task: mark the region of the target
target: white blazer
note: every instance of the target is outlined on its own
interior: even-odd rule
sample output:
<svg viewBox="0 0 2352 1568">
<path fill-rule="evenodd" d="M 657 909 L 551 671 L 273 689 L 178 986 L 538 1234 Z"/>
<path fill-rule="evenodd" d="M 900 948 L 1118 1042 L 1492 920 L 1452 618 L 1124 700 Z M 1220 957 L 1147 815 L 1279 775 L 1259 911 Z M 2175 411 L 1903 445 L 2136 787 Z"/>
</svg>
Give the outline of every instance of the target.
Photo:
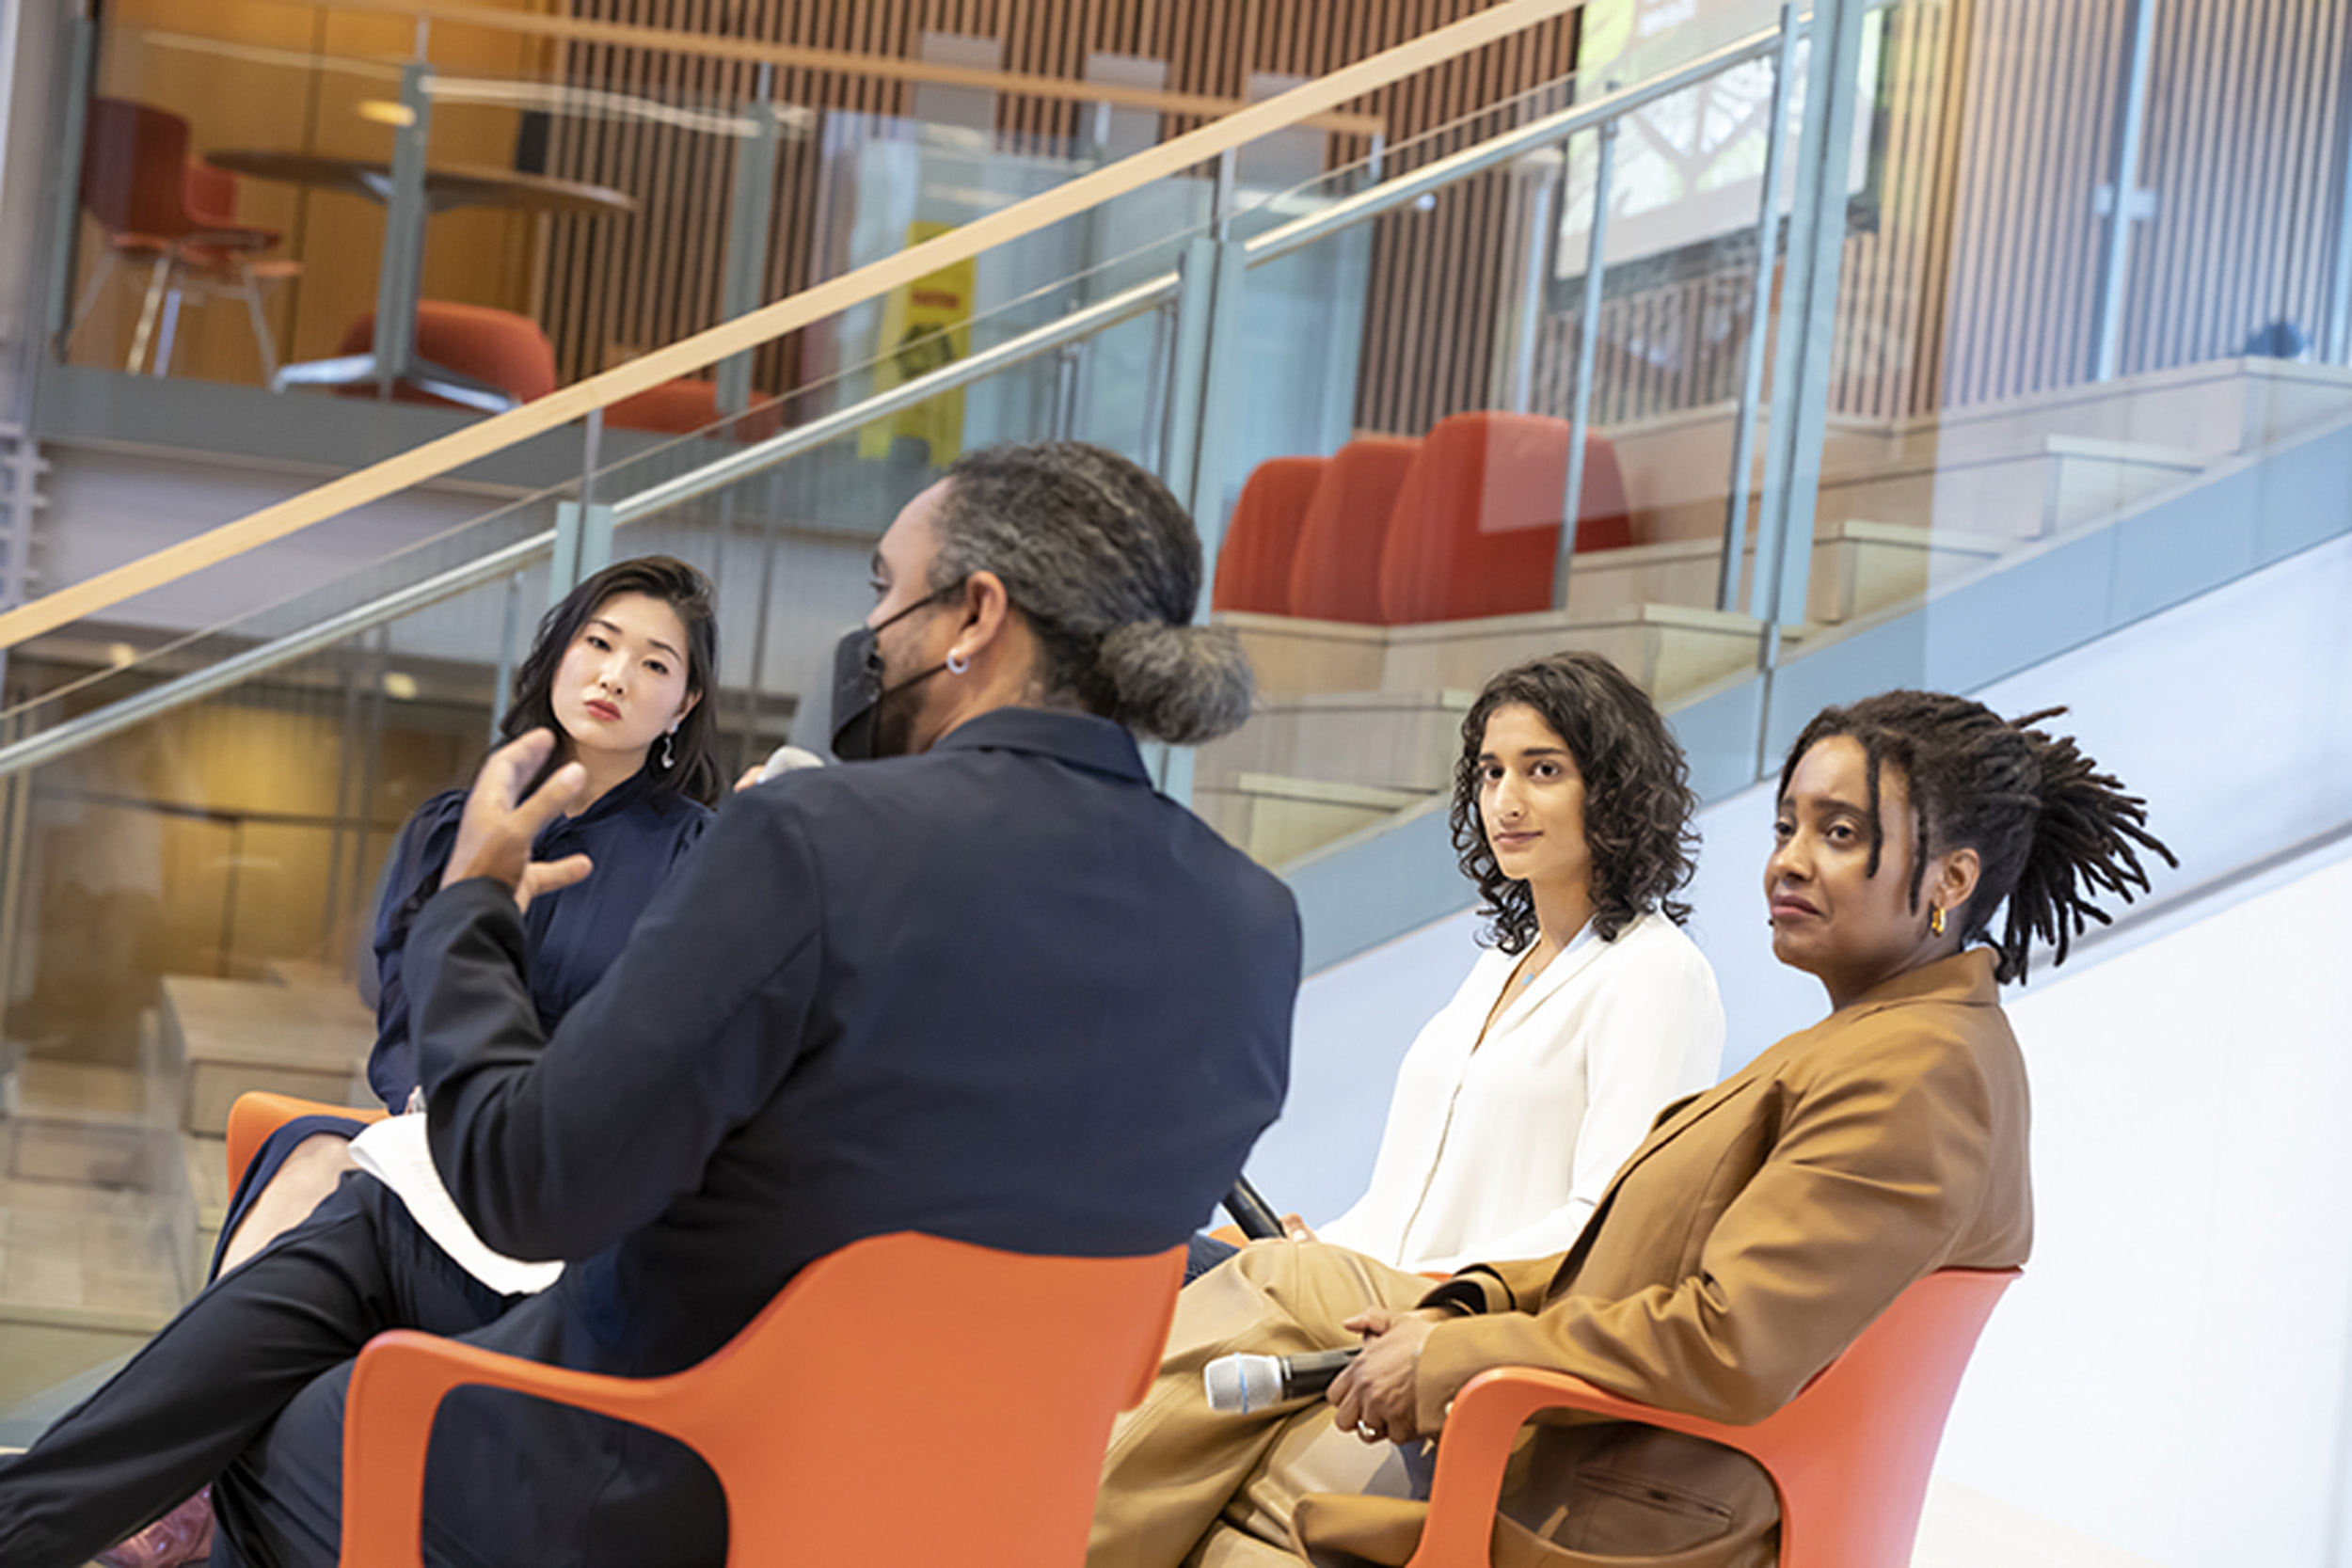
<svg viewBox="0 0 2352 1568">
<path fill-rule="evenodd" d="M 1370 1187 L 1353 1208 L 1317 1231 L 1321 1239 L 1411 1271 L 1450 1271 L 1469 1261 L 1539 1258 L 1565 1251 L 1575 1241 L 1613 1172 L 1641 1142 L 1662 1106 L 1716 1082 L 1725 1030 L 1712 969 L 1687 936 L 1668 918 L 1651 911 L 1608 941 L 1575 942 L 1504 1006 L 1481 1042 L 1480 1032 L 1518 957 L 1486 950 L 1452 1001 L 1425 1025 L 1403 1060 Z"/>
</svg>

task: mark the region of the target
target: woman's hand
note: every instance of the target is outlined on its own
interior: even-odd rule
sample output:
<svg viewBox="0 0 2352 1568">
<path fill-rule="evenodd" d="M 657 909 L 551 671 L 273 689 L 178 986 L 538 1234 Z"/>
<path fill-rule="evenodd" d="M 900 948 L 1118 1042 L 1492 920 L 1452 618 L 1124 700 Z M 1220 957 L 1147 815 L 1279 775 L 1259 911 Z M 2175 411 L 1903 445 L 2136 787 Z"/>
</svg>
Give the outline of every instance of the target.
<svg viewBox="0 0 2352 1568">
<path fill-rule="evenodd" d="M 467 800 L 453 849 L 441 879 L 442 887 L 479 877 L 490 877 L 513 890 L 518 909 L 527 909 L 532 897 L 579 882 L 594 869 L 588 856 L 576 854 L 553 863 L 532 862 L 529 851 L 538 832 L 576 800 L 585 784 L 585 770 L 576 762 L 560 767 L 529 799 L 517 800 L 521 788 L 545 763 L 556 743 L 552 731 L 539 727 L 494 752 L 485 762 Z"/>
<path fill-rule="evenodd" d="M 1404 1442 L 1419 1436 L 1415 1390 L 1419 1358 L 1431 1328 L 1454 1316 L 1442 1308 L 1396 1313 L 1376 1307 L 1347 1320 L 1342 1326 L 1365 1336 L 1368 1341 L 1360 1355 L 1343 1370 L 1327 1391 L 1336 1424 L 1343 1430 L 1352 1430 L 1366 1442 Z"/>
</svg>

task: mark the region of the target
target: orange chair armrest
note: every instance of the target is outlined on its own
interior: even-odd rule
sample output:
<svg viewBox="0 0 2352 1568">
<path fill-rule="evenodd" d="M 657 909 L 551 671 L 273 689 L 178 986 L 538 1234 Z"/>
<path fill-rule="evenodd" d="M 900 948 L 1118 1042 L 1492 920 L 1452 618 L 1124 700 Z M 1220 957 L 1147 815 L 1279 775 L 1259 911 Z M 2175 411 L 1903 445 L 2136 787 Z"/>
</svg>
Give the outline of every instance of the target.
<svg viewBox="0 0 2352 1568">
<path fill-rule="evenodd" d="M 231 1107 L 227 1125 L 227 1164 L 231 1192 L 242 1181 L 245 1172 L 269 1136 L 281 1127 L 304 1116 L 326 1115 L 370 1122 L 383 1119 L 388 1113 L 378 1107 L 354 1107 L 318 1101 L 265 1091 L 249 1091 L 239 1096 Z"/>
<path fill-rule="evenodd" d="M 1575 1410 L 1674 1430 L 1749 1451 L 1742 1429 L 1702 1418 L 1680 1415 L 1617 1396 L 1572 1375 L 1522 1368 L 1502 1368 L 1484 1372 L 1466 1385 L 1451 1404 L 1438 1446 L 1428 1518 L 1413 1565 L 1486 1561 L 1505 1465 L 1519 1430 L 1534 1416 L 1546 1410 Z"/>
</svg>

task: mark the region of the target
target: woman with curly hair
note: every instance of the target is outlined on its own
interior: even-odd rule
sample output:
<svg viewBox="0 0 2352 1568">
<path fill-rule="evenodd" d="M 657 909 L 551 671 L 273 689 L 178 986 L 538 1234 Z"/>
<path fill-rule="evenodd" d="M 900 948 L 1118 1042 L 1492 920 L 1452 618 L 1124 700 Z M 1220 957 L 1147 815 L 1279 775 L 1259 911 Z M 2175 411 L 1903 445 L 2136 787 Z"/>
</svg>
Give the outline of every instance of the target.
<svg viewBox="0 0 2352 1568">
<path fill-rule="evenodd" d="M 1317 1234 L 1292 1217 L 1291 1237 L 1327 1241 L 1409 1271 L 1446 1271 L 1473 1257 L 1536 1256 L 1566 1249 L 1583 1227 L 1607 1181 L 1666 1102 L 1714 1082 L 1725 1028 L 1712 970 L 1679 927 L 1689 909 L 1671 895 L 1691 878 L 1692 794 L 1682 752 L 1648 697 L 1603 657 L 1571 651 L 1520 665 L 1490 679 L 1464 719 L 1451 814 L 1454 844 L 1489 923 L 1483 953 L 1451 1002 L 1426 1023 L 1403 1060 L 1371 1183 L 1361 1199 Z"/>
</svg>

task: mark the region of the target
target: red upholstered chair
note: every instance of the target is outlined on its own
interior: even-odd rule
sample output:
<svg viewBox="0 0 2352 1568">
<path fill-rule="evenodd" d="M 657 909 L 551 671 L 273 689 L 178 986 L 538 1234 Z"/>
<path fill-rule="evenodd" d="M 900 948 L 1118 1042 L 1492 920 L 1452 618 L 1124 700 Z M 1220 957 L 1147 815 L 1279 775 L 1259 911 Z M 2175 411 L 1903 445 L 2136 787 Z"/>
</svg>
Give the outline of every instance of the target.
<svg viewBox="0 0 2352 1568">
<path fill-rule="evenodd" d="M 609 405 L 604 412 L 607 427 L 660 434 L 689 435 L 707 430 L 719 421 L 715 382 L 681 376 Z M 777 433 L 782 424 L 781 404 L 772 400 L 754 404 L 736 419 L 727 433 L 745 442 L 761 440 Z"/>
<path fill-rule="evenodd" d="M 1451 416 L 1430 432 L 1399 494 L 1379 570 L 1380 618 L 1397 626 L 1549 610 L 1566 475 L 1569 425 L 1545 416 L 1475 412 Z M 1618 547 L 1631 543 L 1622 475 L 1608 440 L 1589 435 L 1576 536 L 1578 551 Z"/>
<path fill-rule="evenodd" d="M 1276 614 L 1288 613 L 1293 562 L 1308 511 L 1330 460 L 1319 457 L 1279 457 L 1261 462 L 1247 480 L 1219 546 L 1213 609 Z"/>
<path fill-rule="evenodd" d="M 502 391 L 519 404 L 553 391 L 558 384 L 552 345 L 535 322 L 516 313 L 494 308 L 425 299 L 418 305 L 415 348 L 420 357 Z M 373 341 L 374 312 L 361 315 L 347 331 L 337 352 L 342 356 L 365 354 Z M 396 400 L 449 406 L 464 406 L 404 383 L 394 389 Z M 373 395 L 371 386 L 349 388 L 356 394 Z"/>
<path fill-rule="evenodd" d="M 162 109 L 123 99 L 93 98 L 86 119 L 80 202 L 104 230 L 105 248 L 78 302 L 64 340 L 68 346 L 120 259 L 146 263 L 151 273 L 125 369 L 137 372 L 162 322 L 153 362 L 155 374 L 167 373 L 181 301 L 187 291 L 236 295 L 245 300 L 266 382 L 276 370 L 275 346 L 261 311 L 263 287 L 299 272 L 299 262 L 253 259 L 278 242 L 279 231 L 235 222 L 236 179 L 230 173 L 189 159 L 189 121 Z"/>
<path fill-rule="evenodd" d="M 1914 1283 L 1837 1358 L 1780 1411 L 1751 1426 L 1733 1426 L 1657 1409 L 1614 1396 L 1577 1378 L 1518 1368 L 1486 1372 L 1472 1380 L 1454 1400 L 1439 1442 L 1428 1518 L 1409 1568 L 1486 1568 L 1504 1465 L 1521 1425 L 1546 1409 L 1583 1411 L 1695 1435 L 1749 1453 L 1770 1473 L 1781 1505 L 1780 1568 L 1902 1568 L 1911 1559 L 1928 1481 L 1950 1405 L 1983 1325 L 2019 1270 L 1996 1271 L 1945 1270 Z"/>
<path fill-rule="evenodd" d="M 1381 625 L 1380 582 L 1383 556 L 1400 493 L 1422 444 L 1411 438 L 1361 438 L 1348 442 L 1336 453 L 1307 514 L 1292 562 L 1289 589 L 1289 614 L 1301 617 Z"/>
</svg>

